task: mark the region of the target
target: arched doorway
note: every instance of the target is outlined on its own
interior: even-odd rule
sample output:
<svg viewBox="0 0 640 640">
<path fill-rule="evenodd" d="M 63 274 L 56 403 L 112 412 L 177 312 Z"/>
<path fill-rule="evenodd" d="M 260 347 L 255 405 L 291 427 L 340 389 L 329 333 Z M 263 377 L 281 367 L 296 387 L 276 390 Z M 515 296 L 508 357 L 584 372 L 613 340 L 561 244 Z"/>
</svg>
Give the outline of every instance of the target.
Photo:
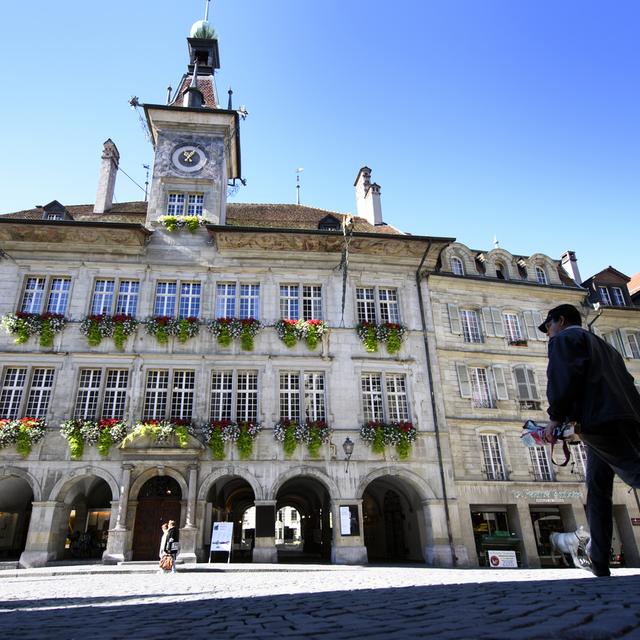
<svg viewBox="0 0 640 640">
<path fill-rule="evenodd" d="M 166 475 L 153 477 L 142 486 L 138 495 L 132 550 L 132 560 L 157 560 L 159 555 L 159 547 L 162 535 L 161 525 L 169 520 L 174 520 L 179 527 L 180 520 L 182 492 L 177 481 L 171 477 Z"/>
<path fill-rule="evenodd" d="M 57 511 L 52 524 L 51 535 L 51 546 L 57 559 L 63 558 L 84 560 L 91 559 L 99 559 L 106 548 L 108 532 L 110 526 L 112 493 L 111 487 L 104 479 L 94 475 L 89 475 L 70 479 L 56 496 L 61 506 Z"/>
<path fill-rule="evenodd" d="M 283 534 L 282 540 L 276 539 L 276 546 L 278 553 L 278 561 L 283 563 L 314 562 L 329 562 L 331 557 L 332 524 L 330 496 L 326 487 L 317 479 L 308 476 L 297 476 L 286 481 L 277 492 L 276 501 L 276 537 L 281 530 Z M 281 516 L 284 522 L 278 521 Z M 293 518 L 300 521 L 294 523 Z"/>
<path fill-rule="evenodd" d="M 18 560 L 25 547 L 31 515 L 33 498 L 33 492 L 27 481 L 16 476 L 9 476 L 0 479 L 0 560 Z"/>
<path fill-rule="evenodd" d="M 248 481 L 238 476 L 227 476 L 217 479 L 211 486 L 207 494 L 204 537 L 204 548 L 206 559 L 208 559 L 211 545 L 211 535 L 213 524 L 217 522 L 234 522 L 231 557 L 231 562 L 251 562 L 255 539 L 255 497 L 253 489 Z M 223 552 L 215 552 L 211 558 L 215 561 L 227 561 L 227 554 Z"/>
<path fill-rule="evenodd" d="M 422 511 L 418 494 L 409 484 L 395 477 L 385 476 L 375 480 L 368 485 L 363 496 L 364 539 L 369 562 L 423 562 L 424 560 L 418 516 Z"/>
</svg>

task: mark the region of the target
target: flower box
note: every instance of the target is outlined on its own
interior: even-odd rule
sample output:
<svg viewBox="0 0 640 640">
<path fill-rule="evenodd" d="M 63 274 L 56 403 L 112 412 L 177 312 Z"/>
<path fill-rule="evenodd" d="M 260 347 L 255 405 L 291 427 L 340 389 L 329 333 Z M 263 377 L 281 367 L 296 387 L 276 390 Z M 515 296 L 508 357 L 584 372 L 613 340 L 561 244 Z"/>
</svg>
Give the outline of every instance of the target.
<svg viewBox="0 0 640 640">
<path fill-rule="evenodd" d="M 51 347 L 53 343 L 53 336 L 57 333 L 62 331 L 67 321 L 64 315 L 60 314 L 46 312 L 41 314 L 18 312 L 6 314 L 2 319 L 2 325 L 8 333 L 16 336 L 14 340 L 16 344 L 23 344 L 33 335 L 39 335 L 39 342 L 41 347 Z"/>
<path fill-rule="evenodd" d="M 284 342 L 287 347 L 292 348 L 299 340 L 304 340 L 310 350 L 315 349 L 320 339 L 326 332 L 328 328 L 327 324 L 323 320 L 315 319 L 304 320 L 280 319 L 274 325 L 279 338 Z"/>
<path fill-rule="evenodd" d="M 17 451 L 23 458 L 27 458 L 31 451 L 34 444 L 43 439 L 46 433 L 46 424 L 44 419 L 25 417 L 20 419 L 0 419 L 0 448 L 4 448 L 8 446 L 15 445 Z"/>
<path fill-rule="evenodd" d="M 329 442 L 333 430 L 323 420 L 301 423 L 294 420 L 282 419 L 274 426 L 274 438 L 278 441 L 283 443 L 284 452 L 286 457 L 291 457 L 299 444 L 306 444 L 308 448 L 309 453 L 312 458 L 318 458 L 321 445 Z"/>
<path fill-rule="evenodd" d="M 379 421 L 370 421 L 361 426 L 360 436 L 363 441 L 369 443 L 374 453 L 384 454 L 387 446 L 395 446 L 399 459 L 407 459 L 411 450 L 412 443 L 416 440 L 417 432 L 413 424 L 408 421 L 400 421 L 387 423 Z"/>
<path fill-rule="evenodd" d="M 394 355 L 399 352 L 405 335 L 407 330 L 405 326 L 397 323 L 385 323 L 379 324 L 363 321 L 356 326 L 356 331 L 364 346 L 367 352 L 373 353 L 378 351 L 378 343 L 383 341 L 386 345 L 387 351 L 390 355 Z"/>
<path fill-rule="evenodd" d="M 253 444 L 262 428 L 260 424 L 251 422 L 243 421 L 220 420 L 213 421 L 203 429 L 207 443 L 212 452 L 213 459 L 222 460 L 225 458 L 225 445 L 227 442 L 234 443 L 238 450 L 240 459 L 245 460 L 250 459 L 253 451 Z"/>
<path fill-rule="evenodd" d="M 128 337 L 134 333 L 139 323 L 136 319 L 129 315 L 121 314 L 112 316 L 104 314 L 100 315 L 91 315 L 86 317 L 80 324 L 80 332 L 87 337 L 89 346 L 98 346 L 101 342 L 103 338 L 113 338 L 115 346 L 119 350 L 123 350 L 124 344 Z"/>
<path fill-rule="evenodd" d="M 210 320 L 207 324 L 207 328 L 216 338 L 219 345 L 226 347 L 231 345 L 232 341 L 239 338 L 242 350 L 252 351 L 254 347 L 254 338 L 262 328 L 260 321 L 254 318 L 244 318 L 226 317 Z"/>
<path fill-rule="evenodd" d="M 82 457 L 85 445 L 96 446 L 101 457 L 107 457 L 112 445 L 121 443 L 127 434 L 127 424 L 123 420 L 115 418 L 102 418 L 98 421 L 85 419 L 71 419 L 63 422 L 60 426 L 60 433 L 67 441 L 69 446 L 71 460 L 78 460 Z"/>
</svg>

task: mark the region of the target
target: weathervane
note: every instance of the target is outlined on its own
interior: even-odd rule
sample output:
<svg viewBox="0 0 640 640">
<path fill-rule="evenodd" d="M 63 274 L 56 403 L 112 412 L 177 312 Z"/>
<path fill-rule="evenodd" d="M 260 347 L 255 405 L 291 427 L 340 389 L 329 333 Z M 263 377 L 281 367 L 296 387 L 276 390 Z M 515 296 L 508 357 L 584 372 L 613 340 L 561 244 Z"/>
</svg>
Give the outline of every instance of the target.
<svg viewBox="0 0 640 640">
<path fill-rule="evenodd" d="M 296 185 L 297 197 L 296 199 L 297 205 L 300 205 L 300 173 L 304 171 L 304 168 L 301 168 L 301 167 L 296 169 Z"/>
</svg>

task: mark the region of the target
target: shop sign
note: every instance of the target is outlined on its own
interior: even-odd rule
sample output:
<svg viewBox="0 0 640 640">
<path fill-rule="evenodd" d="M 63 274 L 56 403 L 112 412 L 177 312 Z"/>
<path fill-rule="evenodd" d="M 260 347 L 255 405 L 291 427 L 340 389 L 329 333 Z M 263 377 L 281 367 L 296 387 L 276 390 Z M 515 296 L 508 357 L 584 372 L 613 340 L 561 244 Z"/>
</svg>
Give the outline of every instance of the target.
<svg viewBox="0 0 640 640">
<path fill-rule="evenodd" d="M 561 503 L 569 500 L 578 499 L 582 499 L 583 495 L 581 491 L 553 490 L 516 490 L 512 492 L 513 499 L 524 498 L 537 503 Z"/>
<path fill-rule="evenodd" d="M 640 518 L 631 518 L 631 524 L 634 526 L 640 526 Z"/>
<path fill-rule="evenodd" d="M 518 567 L 516 555 L 516 551 L 496 550 L 488 550 L 487 553 L 489 565 L 492 568 L 516 568 Z"/>
</svg>

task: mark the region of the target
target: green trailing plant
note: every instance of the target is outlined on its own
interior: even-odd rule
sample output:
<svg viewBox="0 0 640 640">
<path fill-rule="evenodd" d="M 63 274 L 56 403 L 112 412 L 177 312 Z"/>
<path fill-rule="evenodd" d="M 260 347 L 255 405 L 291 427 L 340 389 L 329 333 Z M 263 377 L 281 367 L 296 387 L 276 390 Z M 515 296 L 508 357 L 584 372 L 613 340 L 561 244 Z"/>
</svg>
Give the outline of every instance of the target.
<svg viewBox="0 0 640 640">
<path fill-rule="evenodd" d="M 304 322 L 303 331 L 305 341 L 309 349 L 312 350 L 316 348 L 319 341 L 326 331 L 328 327 L 324 321 L 315 319 L 311 319 Z"/>
<path fill-rule="evenodd" d="M 178 341 L 181 343 L 185 343 L 190 339 L 198 335 L 199 331 L 199 321 L 197 317 L 186 317 L 188 318 L 183 318 L 176 321 L 177 326 L 176 328 Z"/>
<path fill-rule="evenodd" d="M 370 353 L 378 352 L 378 334 L 377 325 L 369 322 L 363 321 L 356 326 L 356 331 L 364 346 L 366 351 Z"/>
<path fill-rule="evenodd" d="M 39 335 L 39 342 L 40 346 L 47 348 L 52 346 L 54 335 L 63 330 L 67 320 L 62 314 L 52 313 L 47 312 L 40 314 L 18 312 L 4 315 L 2 321 L 2 325 L 6 331 L 15 336 L 14 341 L 17 344 L 23 344 L 33 335 Z"/>
<path fill-rule="evenodd" d="M 23 458 L 27 458 L 31 451 L 33 445 L 41 440 L 45 436 L 46 430 L 46 424 L 44 420 L 29 417 L 25 417 L 20 419 L 0 419 L 0 449 L 10 445 L 15 445 L 17 451 Z"/>
<path fill-rule="evenodd" d="M 370 421 L 362 425 L 360 432 L 361 439 L 369 444 L 373 452 L 377 454 L 384 454 L 387 445 L 394 446 L 399 459 L 405 459 L 409 457 L 411 451 L 412 443 L 416 441 L 417 432 L 412 423 L 408 421 L 400 421 L 388 423 L 377 421 Z"/>
<path fill-rule="evenodd" d="M 168 444 L 174 439 L 180 448 L 186 448 L 189 442 L 190 434 L 188 425 L 172 421 L 145 420 L 137 423 L 132 430 L 123 440 L 121 446 L 127 446 L 137 439 L 146 437 L 157 443 Z"/>
<path fill-rule="evenodd" d="M 241 431 L 239 435 L 237 440 L 236 445 L 238 449 L 239 455 L 242 460 L 246 460 L 251 458 L 253 451 L 253 445 L 254 439 L 249 433 L 246 429 L 246 427 L 241 427 Z"/>
<path fill-rule="evenodd" d="M 225 443 L 223 439 L 222 432 L 220 429 L 213 429 L 213 430 L 209 438 L 208 445 L 212 453 L 212 457 L 217 460 L 225 460 Z"/>
<path fill-rule="evenodd" d="M 180 230 L 185 229 L 191 233 L 195 233 L 203 225 L 209 224 L 208 220 L 200 216 L 190 215 L 184 216 L 166 215 L 158 217 L 158 222 L 164 226 L 169 232 L 179 231 Z"/>
<path fill-rule="evenodd" d="M 292 348 L 297 342 L 297 341 L 303 337 L 301 321 L 290 319 L 281 319 L 276 322 L 275 327 L 278 336 L 284 343 L 287 347 Z"/>
</svg>

